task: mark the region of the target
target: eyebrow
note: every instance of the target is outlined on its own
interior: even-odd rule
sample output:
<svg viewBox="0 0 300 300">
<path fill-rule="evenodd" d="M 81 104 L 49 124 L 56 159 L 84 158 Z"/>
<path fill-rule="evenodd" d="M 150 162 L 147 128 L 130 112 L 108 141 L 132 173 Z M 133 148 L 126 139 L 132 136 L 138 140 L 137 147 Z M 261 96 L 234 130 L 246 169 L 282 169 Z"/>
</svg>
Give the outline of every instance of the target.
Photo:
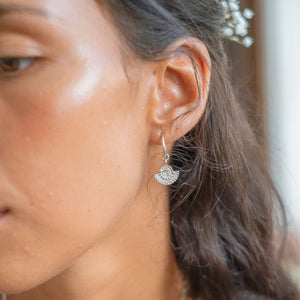
<svg viewBox="0 0 300 300">
<path fill-rule="evenodd" d="M 1 17 L 8 14 L 15 13 L 24 14 L 28 14 L 46 17 L 52 17 L 57 18 L 57 17 L 42 9 L 29 6 L 25 5 L 10 3 L 0 3 L 0 17 Z"/>
</svg>

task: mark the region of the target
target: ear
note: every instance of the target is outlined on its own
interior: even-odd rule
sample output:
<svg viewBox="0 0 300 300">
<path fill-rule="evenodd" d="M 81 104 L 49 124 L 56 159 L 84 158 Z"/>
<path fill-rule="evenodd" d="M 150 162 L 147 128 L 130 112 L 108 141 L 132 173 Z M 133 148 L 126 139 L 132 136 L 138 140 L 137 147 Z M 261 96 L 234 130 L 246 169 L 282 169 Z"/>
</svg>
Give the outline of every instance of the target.
<svg viewBox="0 0 300 300">
<path fill-rule="evenodd" d="M 151 118 L 152 124 L 151 141 L 157 144 L 161 144 L 161 135 L 163 132 L 166 142 L 173 142 L 191 130 L 197 123 L 203 114 L 206 104 L 208 95 L 211 72 L 211 60 L 207 48 L 199 39 L 192 37 L 178 39 L 166 50 L 172 53 L 168 59 L 158 62 L 155 72 L 155 85 L 151 95 L 152 99 Z"/>
</svg>

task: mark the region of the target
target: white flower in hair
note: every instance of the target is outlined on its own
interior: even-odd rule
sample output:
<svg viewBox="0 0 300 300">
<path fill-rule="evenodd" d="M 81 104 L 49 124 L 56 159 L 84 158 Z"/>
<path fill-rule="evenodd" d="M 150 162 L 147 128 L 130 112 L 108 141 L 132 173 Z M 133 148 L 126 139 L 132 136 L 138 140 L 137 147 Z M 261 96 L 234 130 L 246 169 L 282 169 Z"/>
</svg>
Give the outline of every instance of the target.
<svg viewBox="0 0 300 300">
<path fill-rule="evenodd" d="M 244 38 L 242 42 L 244 46 L 248 47 L 247 48 L 251 46 L 253 43 L 254 42 L 252 37 L 247 36 L 247 37 Z"/>
<path fill-rule="evenodd" d="M 248 32 L 249 25 L 248 20 L 254 17 L 254 13 L 251 9 L 247 8 L 244 9 L 243 14 L 240 10 L 239 0 L 221 0 L 221 3 L 224 9 L 226 24 L 223 28 L 222 31 L 223 36 L 226 38 L 239 43 L 249 48 L 254 42 L 253 38 L 247 36 Z"/>
<path fill-rule="evenodd" d="M 243 14 L 246 19 L 250 19 L 254 16 L 254 12 L 250 9 L 249 8 L 245 8 Z"/>
</svg>

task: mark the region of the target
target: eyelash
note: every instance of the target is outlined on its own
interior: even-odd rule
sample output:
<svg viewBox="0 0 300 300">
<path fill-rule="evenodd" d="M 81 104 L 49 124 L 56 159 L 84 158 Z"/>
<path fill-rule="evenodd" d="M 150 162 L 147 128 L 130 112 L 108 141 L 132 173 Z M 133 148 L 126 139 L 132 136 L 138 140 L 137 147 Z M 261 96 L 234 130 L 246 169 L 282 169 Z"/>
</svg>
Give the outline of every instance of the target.
<svg viewBox="0 0 300 300">
<path fill-rule="evenodd" d="M 3 75 L 13 75 L 25 69 L 32 65 L 35 59 L 34 58 L 24 57 L 7 57 L 3 58 L 0 58 L 0 76 Z M 12 68 L 15 70 L 10 70 L 8 69 Z M 9 66 L 7 68 L 7 65 L 11 65 Z M 4 66 L 5 64 L 6 66 L 6 67 Z"/>
</svg>

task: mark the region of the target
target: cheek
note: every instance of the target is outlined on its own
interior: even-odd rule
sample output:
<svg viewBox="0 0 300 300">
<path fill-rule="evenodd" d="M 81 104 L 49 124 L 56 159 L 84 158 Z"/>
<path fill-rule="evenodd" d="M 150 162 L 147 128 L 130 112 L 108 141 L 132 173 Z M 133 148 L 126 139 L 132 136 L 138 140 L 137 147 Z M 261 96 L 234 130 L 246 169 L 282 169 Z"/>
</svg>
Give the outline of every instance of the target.
<svg viewBox="0 0 300 300">
<path fill-rule="evenodd" d="M 113 74 L 103 74 L 99 71 L 88 68 L 71 74 L 61 74 L 59 83 L 52 77 L 45 82 L 43 78 L 39 79 L 40 92 L 37 94 L 28 89 L 22 96 L 15 92 L 13 101 L 1 126 L 12 129 L 2 134 L 1 170 L 5 177 L 10 179 L 18 196 L 6 204 L 12 207 L 12 214 L 1 229 L 0 254 L 0 278 L 5 278 L 9 282 L 10 276 L 23 278 L 29 269 L 31 281 L 47 277 L 65 267 L 85 251 L 102 235 L 134 197 L 140 185 L 145 159 L 142 154 L 146 148 L 146 128 L 142 123 L 143 118 L 130 94 L 127 80 L 120 70 Z M 21 288 L 24 281 L 14 286 Z"/>
</svg>

